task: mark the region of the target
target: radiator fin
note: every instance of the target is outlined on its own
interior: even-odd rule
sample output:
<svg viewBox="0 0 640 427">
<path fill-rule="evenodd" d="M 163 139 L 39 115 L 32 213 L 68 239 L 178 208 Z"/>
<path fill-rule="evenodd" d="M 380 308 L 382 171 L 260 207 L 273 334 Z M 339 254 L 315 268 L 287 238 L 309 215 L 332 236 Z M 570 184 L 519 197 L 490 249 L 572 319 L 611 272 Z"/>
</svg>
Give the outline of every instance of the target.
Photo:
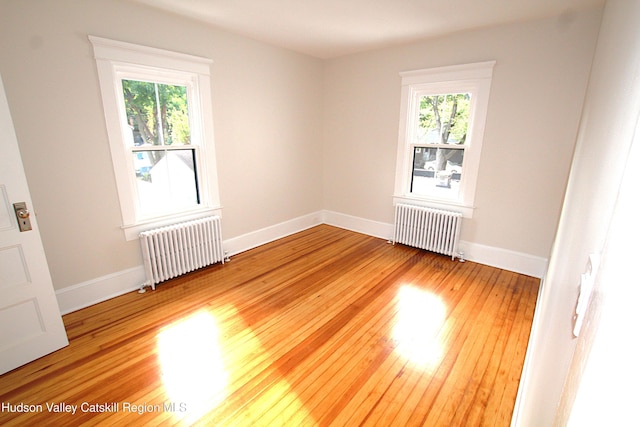
<svg viewBox="0 0 640 427">
<path fill-rule="evenodd" d="M 451 256 L 453 260 L 456 257 L 462 219 L 462 213 L 398 203 L 395 208 L 395 226 L 393 243 L 399 243 Z"/>
<path fill-rule="evenodd" d="M 155 284 L 218 262 L 224 263 L 224 253 L 222 245 L 222 241 L 220 217 L 214 216 L 162 227 L 140 233 L 140 241 L 144 265 L 148 283 L 155 289 Z"/>
</svg>

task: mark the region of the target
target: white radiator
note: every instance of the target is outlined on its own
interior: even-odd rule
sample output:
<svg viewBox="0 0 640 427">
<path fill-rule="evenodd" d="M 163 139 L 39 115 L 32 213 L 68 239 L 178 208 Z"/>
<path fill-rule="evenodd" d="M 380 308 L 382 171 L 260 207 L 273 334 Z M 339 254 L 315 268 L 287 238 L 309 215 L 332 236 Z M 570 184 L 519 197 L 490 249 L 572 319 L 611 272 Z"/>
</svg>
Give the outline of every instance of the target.
<svg viewBox="0 0 640 427">
<path fill-rule="evenodd" d="M 155 290 L 155 284 L 212 264 L 225 261 L 223 252 L 220 217 L 214 216 L 162 227 L 143 232 L 139 234 L 144 265 L 147 281 L 142 285 L 141 290 L 150 285 Z"/>
<path fill-rule="evenodd" d="M 395 227 L 393 243 L 399 243 L 451 256 L 453 260 L 458 255 L 457 250 L 462 218 L 461 213 L 404 204 L 397 204 L 395 208 Z"/>
</svg>

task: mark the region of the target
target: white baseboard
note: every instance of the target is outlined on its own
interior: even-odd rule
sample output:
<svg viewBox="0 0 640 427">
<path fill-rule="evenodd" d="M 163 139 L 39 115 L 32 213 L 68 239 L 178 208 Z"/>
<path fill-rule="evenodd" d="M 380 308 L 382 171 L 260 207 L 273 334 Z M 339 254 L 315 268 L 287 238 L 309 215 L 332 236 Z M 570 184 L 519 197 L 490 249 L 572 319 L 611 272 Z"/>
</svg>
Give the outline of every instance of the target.
<svg viewBox="0 0 640 427">
<path fill-rule="evenodd" d="M 323 223 L 322 212 L 316 212 L 258 230 L 233 238 L 224 240 L 223 244 L 225 251 L 230 256 L 237 254 L 262 245 L 290 235 L 321 224 Z"/>
<path fill-rule="evenodd" d="M 518 273 L 538 278 L 542 278 L 546 272 L 548 259 L 528 254 L 490 246 L 464 241 L 460 241 L 458 249 L 464 252 L 464 258 L 467 260 Z"/>
<path fill-rule="evenodd" d="M 231 256 L 304 230 L 323 223 L 345 229 L 388 240 L 393 236 L 393 224 L 366 219 L 336 212 L 323 210 L 303 216 L 226 240 L 222 243 L 226 252 Z M 62 315 L 66 314 L 135 290 L 146 280 L 143 265 L 113 273 L 55 291 Z M 464 251 L 465 259 L 487 265 L 535 277 L 542 278 L 546 271 L 547 260 L 536 256 L 470 242 L 460 241 L 460 249 Z"/>
<path fill-rule="evenodd" d="M 527 254 L 465 241 L 461 241 L 458 248 L 463 251 L 466 260 L 539 278 L 543 277 L 546 271 L 547 259 Z M 392 224 L 379 222 L 325 210 L 323 217 L 325 223 L 342 228 L 385 239 L 392 239 L 394 226 Z"/>
<path fill-rule="evenodd" d="M 141 284 L 146 281 L 144 266 L 139 266 L 100 277 L 55 291 L 62 315 L 67 314 L 123 294 L 139 289 Z M 229 256 L 242 252 L 317 225 L 322 224 L 322 211 L 300 217 L 224 241 L 222 245 Z"/>
<path fill-rule="evenodd" d="M 330 211 L 323 211 L 323 222 L 337 227 L 384 239 L 389 240 L 393 237 L 393 232 L 394 228 L 393 224 L 385 223 L 362 218 L 336 212 Z"/>
<path fill-rule="evenodd" d="M 60 309 L 62 315 L 66 314 L 132 291 L 138 289 L 145 280 L 145 274 L 143 266 L 139 266 L 113 273 L 84 282 L 55 291 Z"/>
</svg>

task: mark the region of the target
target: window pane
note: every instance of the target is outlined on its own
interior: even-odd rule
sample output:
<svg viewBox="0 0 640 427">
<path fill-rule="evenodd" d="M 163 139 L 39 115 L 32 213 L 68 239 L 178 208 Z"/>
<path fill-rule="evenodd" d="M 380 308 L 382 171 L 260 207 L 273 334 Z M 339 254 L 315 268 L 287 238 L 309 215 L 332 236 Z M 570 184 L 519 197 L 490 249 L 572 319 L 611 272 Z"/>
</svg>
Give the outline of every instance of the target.
<svg viewBox="0 0 640 427">
<path fill-rule="evenodd" d="M 139 201 L 141 212 L 144 216 L 159 214 L 195 207 L 200 203 L 196 177 L 197 173 L 195 165 L 195 151 L 191 149 L 183 149 L 179 150 L 158 150 L 133 152 Z"/>
<path fill-rule="evenodd" d="M 190 135 L 187 93 L 186 86 L 164 84 L 131 80 L 122 80 L 123 95 L 126 109 L 127 123 L 132 132 L 134 146 L 149 145 L 190 145 Z"/>
<path fill-rule="evenodd" d="M 411 193 L 418 195 L 426 195 L 449 198 L 458 196 L 460 182 L 463 172 L 462 168 L 464 153 L 464 149 L 434 148 L 436 147 L 414 147 L 412 180 L 411 183 Z"/>
<path fill-rule="evenodd" d="M 465 143 L 468 125 L 471 94 L 467 93 L 454 93 L 452 94 L 423 96 L 419 97 L 418 127 L 416 137 L 418 143 L 439 144 L 452 144 L 461 145 Z"/>
</svg>

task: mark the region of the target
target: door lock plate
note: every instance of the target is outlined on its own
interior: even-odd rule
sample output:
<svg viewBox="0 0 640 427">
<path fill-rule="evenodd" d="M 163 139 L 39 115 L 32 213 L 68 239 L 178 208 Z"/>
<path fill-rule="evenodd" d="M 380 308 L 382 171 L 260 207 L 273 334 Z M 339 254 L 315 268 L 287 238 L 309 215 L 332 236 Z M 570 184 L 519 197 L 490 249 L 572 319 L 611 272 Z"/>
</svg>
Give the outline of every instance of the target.
<svg viewBox="0 0 640 427">
<path fill-rule="evenodd" d="M 13 204 L 14 209 L 20 232 L 28 231 L 32 230 L 30 219 L 30 213 L 26 206 L 26 202 L 19 202 Z"/>
</svg>

